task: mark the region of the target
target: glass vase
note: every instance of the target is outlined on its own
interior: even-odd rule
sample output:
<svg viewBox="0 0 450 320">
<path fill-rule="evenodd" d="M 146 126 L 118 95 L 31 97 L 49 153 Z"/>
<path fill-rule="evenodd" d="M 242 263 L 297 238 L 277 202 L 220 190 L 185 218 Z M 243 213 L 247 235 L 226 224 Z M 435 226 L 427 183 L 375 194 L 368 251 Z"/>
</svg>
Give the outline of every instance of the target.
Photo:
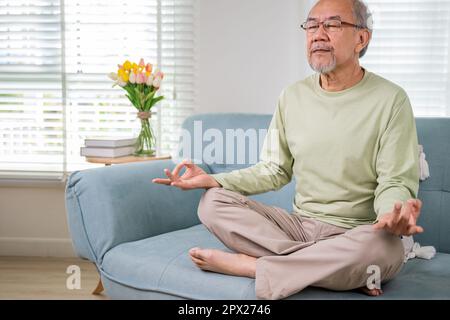
<svg viewBox="0 0 450 320">
<path fill-rule="evenodd" d="M 141 123 L 141 129 L 137 141 L 136 151 L 135 151 L 134 155 L 139 156 L 154 156 L 156 153 L 156 145 L 155 136 L 152 127 L 148 118 L 146 119 L 140 119 Z"/>
</svg>

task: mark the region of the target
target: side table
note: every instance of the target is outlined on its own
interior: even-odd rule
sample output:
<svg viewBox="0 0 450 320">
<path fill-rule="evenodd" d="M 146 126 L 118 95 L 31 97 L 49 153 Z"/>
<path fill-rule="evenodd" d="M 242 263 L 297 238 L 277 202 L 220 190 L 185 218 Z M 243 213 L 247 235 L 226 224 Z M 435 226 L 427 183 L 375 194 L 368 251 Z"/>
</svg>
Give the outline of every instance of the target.
<svg viewBox="0 0 450 320">
<path fill-rule="evenodd" d="M 87 162 L 105 164 L 105 166 L 109 166 L 113 164 L 119 164 L 131 162 L 147 161 L 171 159 L 171 155 L 153 156 L 150 157 L 146 156 L 134 156 L 130 155 L 130 156 L 117 157 L 113 158 L 103 157 L 85 157 Z"/>
</svg>

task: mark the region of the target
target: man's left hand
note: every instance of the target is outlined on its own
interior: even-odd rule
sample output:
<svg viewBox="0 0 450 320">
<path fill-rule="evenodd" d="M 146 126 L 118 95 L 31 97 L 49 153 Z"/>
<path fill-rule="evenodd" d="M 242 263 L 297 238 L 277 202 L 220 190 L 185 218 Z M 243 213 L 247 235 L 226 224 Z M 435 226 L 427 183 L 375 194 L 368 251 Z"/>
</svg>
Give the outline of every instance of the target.
<svg viewBox="0 0 450 320">
<path fill-rule="evenodd" d="M 392 212 L 383 215 L 374 226 L 374 229 L 379 230 L 384 229 L 393 234 L 400 236 L 400 235 L 409 236 L 414 234 L 423 232 L 423 228 L 416 225 L 417 220 L 419 216 L 422 205 L 421 200 L 417 199 L 409 199 L 403 204 L 400 202 L 395 203 L 394 207 Z"/>
</svg>

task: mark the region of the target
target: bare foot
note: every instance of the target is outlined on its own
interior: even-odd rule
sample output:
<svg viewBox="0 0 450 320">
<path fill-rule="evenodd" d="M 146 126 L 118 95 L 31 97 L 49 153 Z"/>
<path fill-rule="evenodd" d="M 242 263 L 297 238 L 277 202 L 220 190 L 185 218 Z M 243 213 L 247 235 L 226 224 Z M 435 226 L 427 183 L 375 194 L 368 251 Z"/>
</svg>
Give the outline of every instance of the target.
<svg viewBox="0 0 450 320">
<path fill-rule="evenodd" d="M 197 247 L 189 250 L 189 253 L 192 260 L 200 269 L 224 274 L 254 278 L 255 278 L 256 268 L 256 258 L 240 253 L 229 253 L 215 249 L 202 249 Z"/>
<path fill-rule="evenodd" d="M 374 288 L 375 289 L 370 289 L 365 286 L 358 289 L 362 291 L 362 292 L 370 296 L 378 296 L 382 294 L 383 292 L 381 288 L 380 289 Z"/>
</svg>

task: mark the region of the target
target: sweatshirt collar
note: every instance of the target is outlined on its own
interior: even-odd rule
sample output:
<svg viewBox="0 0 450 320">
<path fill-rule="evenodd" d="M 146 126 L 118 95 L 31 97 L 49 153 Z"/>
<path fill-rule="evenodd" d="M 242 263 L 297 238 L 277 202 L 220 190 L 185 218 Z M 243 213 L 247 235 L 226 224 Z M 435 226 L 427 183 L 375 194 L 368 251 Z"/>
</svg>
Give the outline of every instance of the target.
<svg viewBox="0 0 450 320">
<path fill-rule="evenodd" d="M 316 92 L 320 95 L 324 96 L 333 97 L 341 96 L 358 89 L 366 83 L 371 74 L 368 70 L 362 67 L 364 71 L 364 75 L 362 79 L 357 83 L 351 87 L 340 91 L 328 91 L 324 89 L 320 86 L 320 73 L 316 73 L 314 76 L 314 88 Z"/>
</svg>

